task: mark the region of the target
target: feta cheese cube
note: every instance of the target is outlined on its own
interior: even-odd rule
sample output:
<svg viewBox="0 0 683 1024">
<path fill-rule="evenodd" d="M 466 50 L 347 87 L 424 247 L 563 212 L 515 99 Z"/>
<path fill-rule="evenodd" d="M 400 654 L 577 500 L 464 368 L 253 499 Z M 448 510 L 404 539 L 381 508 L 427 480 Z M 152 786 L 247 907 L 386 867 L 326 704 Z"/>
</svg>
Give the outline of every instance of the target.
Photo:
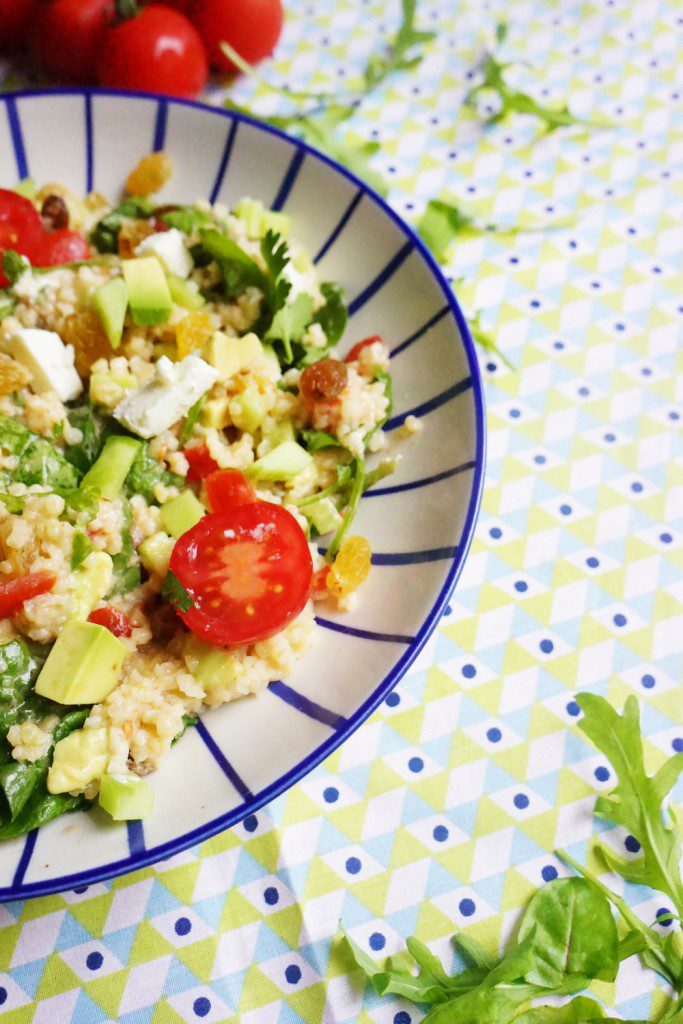
<svg viewBox="0 0 683 1024">
<path fill-rule="evenodd" d="M 191 256 L 185 246 L 183 233 L 178 228 L 172 228 L 167 231 L 155 233 L 144 238 L 135 249 L 135 255 L 155 255 L 159 260 L 167 273 L 173 274 L 184 279 L 188 278 L 194 266 Z"/>
<path fill-rule="evenodd" d="M 55 391 L 62 401 L 70 401 L 80 395 L 83 389 L 82 383 L 74 365 L 74 350 L 72 346 L 65 345 L 57 333 L 37 328 L 22 328 L 9 337 L 4 346 L 7 353 L 28 369 L 32 376 L 31 385 L 35 393 L 41 394 L 47 391 Z"/>
<path fill-rule="evenodd" d="M 219 378 L 219 372 L 193 352 L 175 365 L 165 356 L 159 359 L 153 377 L 142 386 L 128 392 L 115 408 L 113 414 L 116 419 L 132 432 L 144 438 L 150 438 L 159 434 L 187 415 L 191 407 Z"/>
</svg>

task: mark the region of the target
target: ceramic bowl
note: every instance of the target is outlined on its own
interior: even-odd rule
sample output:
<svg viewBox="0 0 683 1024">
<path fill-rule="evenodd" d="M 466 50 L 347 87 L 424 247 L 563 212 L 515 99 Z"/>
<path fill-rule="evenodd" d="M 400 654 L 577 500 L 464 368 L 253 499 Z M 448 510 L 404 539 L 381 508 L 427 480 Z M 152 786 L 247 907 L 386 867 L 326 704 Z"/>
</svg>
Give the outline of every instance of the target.
<svg viewBox="0 0 683 1024">
<path fill-rule="evenodd" d="M 189 730 L 150 779 L 155 791 L 155 812 L 144 823 L 112 824 L 99 809 L 64 816 L 28 836 L 0 844 L 0 899 L 13 899 L 78 887 L 169 857 L 245 819 L 298 781 L 352 734 L 405 673 L 435 627 L 463 566 L 475 526 L 484 475 L 485 429 L 482 387 L 475 351 L 460 308 L 442 274 L 417 237 L 377 194 L 339 165 L 314 150 L 258 122 L 198 104 L 149 96 L 74 89 L 0 95 L 0 186 L 11 187 L 28 175 L 40 183 L 61 182 L 79 195 L 94 189 L 115 200 L 128 172 L 144 154 L 163 148 L 172 157 L 173 177 L 159 195 L 159 202 L 190 202 L 200 197 L 231 205 L 246 194 L 292 216 L 294 233 L 315 257 L 321 277 L 343 284 L 351 312 L 341 351 L 370 334 L 381 333 L 391 351 L 395 406 L 385 429 L 395 437 L 409 414 L 420 417 L 424 430 L 404 444 L 398 471 L 365 494 L 353 530 L 371 540 L 374 569 L 349 613 L 321 612 L 319 641 L 287 681 L 272 684 L 264 693 L 205 714 L 199 726 Z M 322 801 L 323 782 L 308 781 L 312 798 Z"/>
</svg>

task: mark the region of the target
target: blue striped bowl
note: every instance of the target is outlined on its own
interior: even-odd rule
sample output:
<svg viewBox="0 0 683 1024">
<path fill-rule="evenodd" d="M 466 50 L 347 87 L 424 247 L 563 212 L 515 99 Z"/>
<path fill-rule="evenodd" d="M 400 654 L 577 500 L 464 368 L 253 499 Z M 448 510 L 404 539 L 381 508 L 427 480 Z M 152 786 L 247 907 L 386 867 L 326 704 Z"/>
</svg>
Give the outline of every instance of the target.
<svg viewBox="0 0 683 1024">
<path fill-rule="evenodd" d="M 374 568 L 352 612 L 320 618 L 322 639 L 287 682 L 274 683 L 261 695 L 211 712 L 183 738 L 154 776 L 155 814 L 142 825 L 113 826 L 98 810 L 67 816 L 24 838 L 0 844 L 0 899 L 6 900 L 58 891 L 98 881 L 166 858 L 240 821 L 249 833 L 259 826 L 255 811 L 294 784 L 353 733 L 404 674 L 432 632 L 462 570 L 475 526 L 484 475 L 485 428 L 482 386 L 473 345 L 461 312 L 445 279 L 418 239 L 383 200 L 345 169 L 309 147 L 257 122 L 202 105 L 141 95 L 71 90 L 0 95 L 0 185 L 11 186 L 27 175 L 42 183 L 61 181 L 77 193 L 95 189 L 116 199 L 128 170 L 150 149 L 165 149 L 172 157 L 174 174 L 158 201 L 192 201 L 200 196 L 231 205 L 245 194 L 292 215 L 295 234 L 315 256 L 322 278 L 341 281 L 349 298 L 351 316 L 343 346 L 379 332 L 391 347 L 395 406 L 386 431 L 396 431 L 410 413 L 423 417 L 424 432 L 405 444 L 398 473 L 366 494 L 353 529 L 371 540 Z M 312 800 L 324 803 L 323 781 L 314 777 L 302 782 Z"/>
</svg>

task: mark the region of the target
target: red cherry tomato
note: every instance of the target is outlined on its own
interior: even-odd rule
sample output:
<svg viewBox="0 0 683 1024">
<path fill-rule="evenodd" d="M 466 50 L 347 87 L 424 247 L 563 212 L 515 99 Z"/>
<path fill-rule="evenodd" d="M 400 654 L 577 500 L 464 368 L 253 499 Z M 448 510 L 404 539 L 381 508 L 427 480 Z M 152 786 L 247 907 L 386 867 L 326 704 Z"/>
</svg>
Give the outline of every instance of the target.
<svg viewBox="0 0 683 1024">
<path fill-rule="evenodd" d="M 227 42 L 248 64 L 254 64 L 262 60 L 273 52 L 281 33 L 283 21 L 283 8 L 281 0 L 211 0 L 199 0 L 194 18 L 206 46 L 211 65 L 225 72 L 233 73 L 236 69 L 220 48 L 221 42 Z"/>
<path fill-rule="evenodd" d="M 153 6 L 165 6 L 170 7 L 192 19 L 194 5 L 195 7 L 196 0 L 153 0 Z"/>
<path fill-rule="evenodd" d="M 34 263 L 38 266 L 56 266 L 75 261 L 88 259 L 91 254 L 88 244 L 83 235 L 74 230 L 65 228 L 44 234 L 36 249 Z"/>
<path fill-rule="evenodd" d="M 223 469 L 208 475 L 205 480 L 205 486 L 208 504 L 211 512 L 217 513 L 228 512 L 233 508 L 239 505 L 249 504 L 257 501 L 256 493 L 252 485 L 240 471 L 235 469 Z"/>
<path fill-rule="evenodd" d="M 32 23 L 29 38 L 31 53 L 42 69 L 52 74 L 78 82 L 87 82 L 94 79 L 102 50 L 101 43 L 113 6 L 112 0 L 50 0 L 36 4 L 35 19 Z"/>
<path fill-rule="evenodd" d="M 99 55 L 99 82 L 102 86 L 146 91 L 185 97 L 195 97 L 206 84 L 208 73 L 207 57 L 199 33 L 184 15 L 164 5 L 145 7 L 139 14 L 109 28 L 103 37 L 103 48 Z"/>
<path fill-rule="evenodd" d="M 24 37 L 29 16 L 36 5 L 34 0 L 0 0 L 0 50 L 8 51 L 18 46 Z"/>
<path fill-rule="evenodd" d="M 15 250 L 33 262 L 36 252 L 44 233 L 42 221 L 37 211 L 30 201 L 10 190 L 0 189 L 0 253 L 6 249 Z M 0 286 L 4 286 L 8 283 L 0 270 Z"/>
<path fill-rule="evenodd" d="M 197 482 L 202 480 L 209 475 L 219 470 L 218 464 L 211 455 L 205 443 L 199 443 L 187 447 L 182 451 L 189 463 L 189 469 L 186 477 L 188 482 Z"/>
<path fill-rule="evenodd" d="M 0 583 L 0 619 L 8 618 L 20 611 L 25 601 L 52 590 L 57 577 L 54 573 L 45 571 L 29 574 L 21 578 Z"/>
<path fill-rule="evenodd" d="M 367 347 L 377 342 L 383 341 L 380 335 L 373 335 L 358 342 L 351 348 L 344 358 L 344 362 L 347 363 L 355 362 L 358 358 L 361 352 Z"/>
<path fill-rule="evenodd" d="M 311 582 L 311 587 L 310 591 L 311 597 L 318 597 L 329 596 L 329 592 L 326 581 L 330 571 L 330 565 L 324 565 L 314 573 Z"/>
<path fill-rule="evenodd" d="M 312 561 L 305 534 L 293 516 L 281 506 L 268 502 L 259 501 L 233 508 L 227 513 L 206 515 L 177 541 L 171 554 L 170 567 L 195 603 L 187 612 L 178 612 L 186 625 L 196 634 L 210 643 L 221 646 L 252 643 L 273 636 L 299 614 L 308 600 L 312 574 Z"/>
<path fill-rule="evenodd" d="M 89 622 L 101 625 L 108 629 L 115 637 L 130 637 L 132 634 L 132 625 L 129 619 L 124 613 L 110 605 L 107 605 L 92 612 L 88 618 Z"/>
</svg>

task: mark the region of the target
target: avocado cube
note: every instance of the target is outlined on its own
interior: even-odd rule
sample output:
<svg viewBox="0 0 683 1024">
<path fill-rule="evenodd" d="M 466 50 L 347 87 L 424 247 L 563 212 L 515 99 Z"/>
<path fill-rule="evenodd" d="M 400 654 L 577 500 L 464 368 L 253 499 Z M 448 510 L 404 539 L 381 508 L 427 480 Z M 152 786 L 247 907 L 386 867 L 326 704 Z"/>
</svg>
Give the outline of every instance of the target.
<svg viewBox="0 0 683 1024">
<path fill-rule="evenodd" d="M 117 349 L 121 342 L 126 312 L 128 305 L 128 287 L 122 277 L 115 277 L 97 288 L 92 297 L 92 304 L 101 321 L 108 339 L 113 349 Z"/>
<path fill-rule="evenodd" d="M 142 326 L 153 325 L 167 322 L 172 312 L 173 306 L 171 295 L 161 263 L 154 256 L 122 260 L 122 271 L 129 293 L 129 300 L 132 317 L 135 323 Z"/>
<path fill-rule="evenodd" d="M 281 444 L 286 441 L 295 441 L 295 432 L 293 424 L 290 420 L 275 422 L 267 432 L 266 437 L 272 450 Z"/>
<path fill-rule="evenodd" d="M 220 704 L 226 700 L 226 694 L 237 695 L 236 686 L 244 671 L 243 665 L 234 653 L 214 646 L 189 633 L 185 638 L 183 646 L 183 658 L 189 671 L 201 685 L 209 697 L 213 696 Z"/>
<path fill-rule="evenodd" d="M 128 652 L 128 648 L 104 626 L 84 621 L 71 620 L 66 622 L 52 648 L 35 684 L 35 693 L 64 705 L 96 704 L 104 700 L 117 684 L 123 663 Z"/>
<path fill-rule="evenodd" d="M 77 620 L 85 620 L 97 605 L 111 589 L 113 578 L 113 560 L 105 551 L 92 551 L 84 560 L 73 573 L 73 587 L 74 607 L 70 619 Z"/>
<path fill-rule="evenodd" d="M 221 381 L 227 381 L 243 370 L 248 369 L 263 355 L 263 346 L 256 334 L 250 333 L 240 338 L 230 338 L 221 332 L 216 332 L 203 348 L 203 357 L 219 372 Z"/>
<path fill-rule="evenodd" d="M 275 481 L 286 481 L 296 476 L 312 462 L 312 456 L 296 442 L 287 440 L 254 462 L 245 472 L 254 480 Z"/>
<path fill-rule="evenodd" d="M 81 488 L 90 487 L 96 490 L 100 497 L 111 501 L 118 497 L 129 472 L 142 444 L 139 440 L 125 436 L 114 435 L 107 438 L 101 453 L 94 464 L 87 472 L 81 482 Z"/>
<path fill-rule="evenodd" d="M 205 300 L 197 288 L 182 278 L 174 274 L 168 274 L 167 279 L 170 293 L 174 303 L 190 311 L 196 311 L 202 308 L 205 304 Z"/>
<path fill-rule="evenodd" d="M 107 728 L 84 729 L 73 732 L 58 742 L 54 748 L 52 764 L 49 770 L 47 780 L 47 789 L 52 794 L 83 790 L 90 783 L 100 778 L 106 770 L 109 759 Z"/>
<path fill-rule="evenodd" d="M 149 816 L 153 810 L 154 796 L 152 787 L 135 775 L 114 775 L 104 774 L 101 780 L 99 796 L 99 802 L 103 809 L 116 821 L 133 820 L 138 820 Z"/>
<path fill-rule="evenodd" d="M 206 514 L 206 510 L 191 490 L 186 489 L 163 505 L 160 510 L 160 521 L 166 532 L 176 539 L 193 527 Z"/>
<path fill-rule="evenodd" d="M 254 434 L 261 425 L 268 411 L 265 397 L 256 386 L 249 386 L 241 393 L 233 398 L 231 405 L 231 417 L 235 425 L 240 429 L 250 434 Z"/>
<path fill-rule="evenodd" d="M 230 420 L 228 411 L 230 400 L 225 394 L 218 397 L 207 399 L 202 408 L 200 415 L 200 421 L 204 426 L 222 430 L 228 425 Z"/>
<path fill-rule="evenodd" d="M 174 545 L 174 539 L 163 531 L 159 531 L 141 543 L 138 549 L 140 560 L 147 571 L 161 577 L 165 576 L 168 570 L 171 553 Z"/>
</svg>

